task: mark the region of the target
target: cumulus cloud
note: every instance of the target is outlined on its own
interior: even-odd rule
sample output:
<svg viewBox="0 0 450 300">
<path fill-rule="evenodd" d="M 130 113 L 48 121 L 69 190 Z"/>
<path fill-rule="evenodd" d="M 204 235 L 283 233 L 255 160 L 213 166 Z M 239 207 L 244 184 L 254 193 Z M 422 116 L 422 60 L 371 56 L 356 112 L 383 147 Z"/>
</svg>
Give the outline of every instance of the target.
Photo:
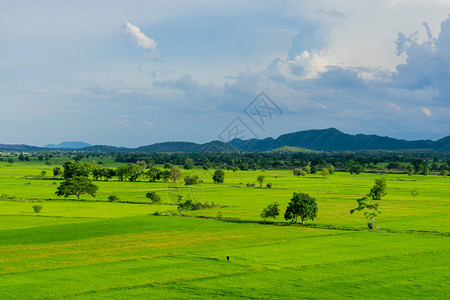
<svg viewBox="0 0 450 300">
<path fill-rule="evenodd" d="M 442 98 L 447 101 L 449 100 L 448 96 L 450 93 L 450 62 L 450 17 L 441 23 L 441 31 L 436 39 L 433 37 L 428 25 L 424 23 L 425 29 L 428 39 L 421 43 L 418 43 L 416 38 L 405 38 L 405 36 L 400 34 L 397 43 L 397 52 L 400 53 L 406 52 L 407 56 L 406 63 L 398 65 L 395 72 L 392 77 L 394 86 L 414 90 L 429 88 L 435 89 L 440 92 Z"/>
<path fill-rule="evenodd" d="M 157 43 L 151 38 L 147 36 L 142 32 L 141 32 L 140 28 L 126 21 L 125 26 L 125 32 L 133 38 L 137 45 L 137 46 L 141 47 L 145 49 L 156 51 L 156 49 Z"/>
</svg>

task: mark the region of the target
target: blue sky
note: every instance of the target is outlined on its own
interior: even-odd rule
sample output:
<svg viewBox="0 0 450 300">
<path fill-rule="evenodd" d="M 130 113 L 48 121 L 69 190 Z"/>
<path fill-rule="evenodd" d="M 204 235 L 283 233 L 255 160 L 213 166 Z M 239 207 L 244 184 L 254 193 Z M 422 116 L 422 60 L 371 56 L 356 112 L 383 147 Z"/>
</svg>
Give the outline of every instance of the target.
<svg viewBox="0 0 450 300">
<path fill-rule="evenodd" d="M 38 145 L 74 140 L 121 146 L 137 146 L 166 141 L 184 141 L 205 142 L 218 139 L 221 132 L 238 116 L 260 138 L 301 130 L 334 127 L 348 133 L 376 134 L 408 139 L 437 139 L 450 134 L 450 2 L 445 0 L 276 1 L 133 1 L 14 1 L 2 0 L 0 6 L 0 143 L 22 143 Z M 263 128 L 259 127 L 245 114 L 244 109 L 263 90 L 282 111 L 282 115 L 268 119 Z"/>
</svg>

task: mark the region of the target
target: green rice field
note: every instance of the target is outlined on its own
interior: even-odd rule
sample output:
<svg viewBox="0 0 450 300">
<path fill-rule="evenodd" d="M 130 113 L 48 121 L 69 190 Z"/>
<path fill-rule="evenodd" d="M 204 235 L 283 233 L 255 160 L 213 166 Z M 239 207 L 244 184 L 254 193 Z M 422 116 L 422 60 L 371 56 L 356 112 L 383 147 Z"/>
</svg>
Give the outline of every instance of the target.
<svg viewBox="0 0 450 300">
<path fill-rule="evenodd" d="M 204 182 L 187 188 L 182 180 L 178 183 L 123 182 L 114 180 L 94 182 L 100 187 L 96 196 L 83 195 L 81 201 L 76 201 L 76 197 L 62 198 L 55 195 L 56 188 L 62 180 L 51 176 L 53 167 L 32 161 L 9 163 L 2 161 L 0 168 L 0 299 L 7 299 L 137 299 L 237 299 L 333 299 L 346 298 L 383 299 L 450 299 L 450 180 L 438 175 L 370 174 L 351 175 L 345 172 L 338 172 L 325 178 L 317 174 L 296 178 L 290 170 L 226 171 L 224 184 L 214 184 L 211 178 L 212 171 L 199 170 L 183 171 L 183 175 L 198 175 Z M 289 225 L 282 216 L 293 192 L 304 191 L 317 199 L 319 211 L 315 221 L 308 220 L 305 226 Z M 361 212 L 350 215 L 349 211 L 357 206 L 356 200 L 368 193 L 377 178 L 387 179 L 387 195 L 379 201 L 381 214 L 375 221 L 378 231 L 367 230 L 367 221 Z M 213 208 L 185 212 L 180 218 L 175 204 L 178 195 L 197 201 L 215 203 Z M 281 209 L 280 216 L 263 224 L 260 215 L 262 209 L 272 202 L 279 202 Z M 144 194 L 153 190 L 161 196 L 163 204 L 151 205 Z M 266 176 L 262 189 L 256 181 L 258 175 Z M 109 195 L 118 195 L 119 201 L 108 202 Z M 34 213 L 33 205 L 43 206 L 40 213 Z M 416 201 L 411 194 L 412 190 L 418 190 Z M 266 183 L 272 183 L 272 189 L 265 188 Z M 45 170 L 47 175 L 39 176 Z"/>
</svg>

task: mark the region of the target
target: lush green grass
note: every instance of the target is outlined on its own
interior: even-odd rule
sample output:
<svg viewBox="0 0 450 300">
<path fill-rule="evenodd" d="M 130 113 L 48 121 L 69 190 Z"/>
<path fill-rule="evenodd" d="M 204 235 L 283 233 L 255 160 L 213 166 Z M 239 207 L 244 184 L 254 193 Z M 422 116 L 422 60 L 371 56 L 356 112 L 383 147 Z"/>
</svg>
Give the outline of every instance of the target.
<svg viewBox="0 0 450 300">
<path fill-rule="evenodd" d="M 195 170 L 184 173 L 199 175 L 203 183 L 193 187 L 186 187 L 182 184 L 114 181 L 98 182 L 99 190 L 97 197 L 84 196 L 82 201 L 55 197 L 54 193 L 60 181 L 50 177 L 52 167 L 34 162 L 0 163 L 0 195 L 16 196 L 14 200 L 0 200 L 0 298 L 5 299 L 46 298 L 273 298 L 295 299 L 302 298 L 450 298 L 450 276 L 450 180 L 437 176 L 381 175 L 387 179 L 388 194 L 380 203 L 382 215 L 376 220 L 382 231 L 365 231 L 367 222 L 361 213 L 350 215 L 348 211 L 356 206 L 356 199 L 367 193 L 378 175 L 338 173 L 325 179 L 318 175 L 295 178 L 290 171 L 254 171 L 226 172 L 225 184 L 213 184 L 210 172 Z M 280 215 L 276 224 L 258 224 L 261 209 L 276 200 L 284 210 L 294 191 L 299 190 L 312 194 L 318 200 L 319 214 L 316 220 L 307 222 L 320 228 L 288 226 Z M 222 206 L 213 209 L 185 212 L 190 216 L 216 217 L 219 211 L 228 221 L 224 221 L 172 216 L 151 216 L 155 212 L 176 214 L 176 195 Z M 160 194 L 165 204 L 157 205 L 146 204 L 145 192 L 153 190 Z M 256 176 L 266 175 L 265 183 L 272 182 L 273 189 L 246 187 L 246 183 L 256 183 Z M 39 175 L 43 169 L 48 172 L 46 178 L 30 179 L 26 175 Z M 106 200 L 112 194 L 119 196 L 119 202 L 111 203 Z M 36 204 L 43 206 L 41 213 L 35 213 L 32 208 Z M 410 192 L 414 189 L 420 192 L 415 202 Z M 331 225 L 341 230 L 325 229 Z M 232 261 L 225 261 L 228 253 Z"/>
</svg>

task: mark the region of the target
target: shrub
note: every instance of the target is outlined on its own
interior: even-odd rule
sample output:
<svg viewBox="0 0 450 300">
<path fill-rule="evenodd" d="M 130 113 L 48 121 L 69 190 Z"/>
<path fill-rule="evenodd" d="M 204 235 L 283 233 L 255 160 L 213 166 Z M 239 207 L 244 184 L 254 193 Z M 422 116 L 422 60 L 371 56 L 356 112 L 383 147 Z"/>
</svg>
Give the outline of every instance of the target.
<svg viewBox="0 0 450 300">
<path fill-rule="evenodd" d="M 199 183 L 198 176 L 194 175 L 190 176 L 186 176 L 184 179 L 185 183 L 185 185 L 194 185 L 198 183 Z"/>
<path fill-rule="evenodd" d="M 41 211 L 42 207 L 43 206 L 38 205 L 34 205 L 33 208 L 35 213 L 39 213 Z"/>
<path fill-rule="evenodd" d="M 108 198 L 109 202 L 113 202 L 119 200 L 118 196 L 114 195 L 110 195 Z"/>
<path fill-rule="evenodd" d="M 157 192 L 149 192 L 146 194 L 146 198 L 150 199 L 152 202 L 153 203 L 160 203 L 161 201 L 161 197 L 157 194 L 155 193 Z"/>
<path fill-rule="evenodd" d="M 271 187 L 272 189 L 272 183 L 267 183 L 266 188 L 270 189 Z"/>
</svg>

